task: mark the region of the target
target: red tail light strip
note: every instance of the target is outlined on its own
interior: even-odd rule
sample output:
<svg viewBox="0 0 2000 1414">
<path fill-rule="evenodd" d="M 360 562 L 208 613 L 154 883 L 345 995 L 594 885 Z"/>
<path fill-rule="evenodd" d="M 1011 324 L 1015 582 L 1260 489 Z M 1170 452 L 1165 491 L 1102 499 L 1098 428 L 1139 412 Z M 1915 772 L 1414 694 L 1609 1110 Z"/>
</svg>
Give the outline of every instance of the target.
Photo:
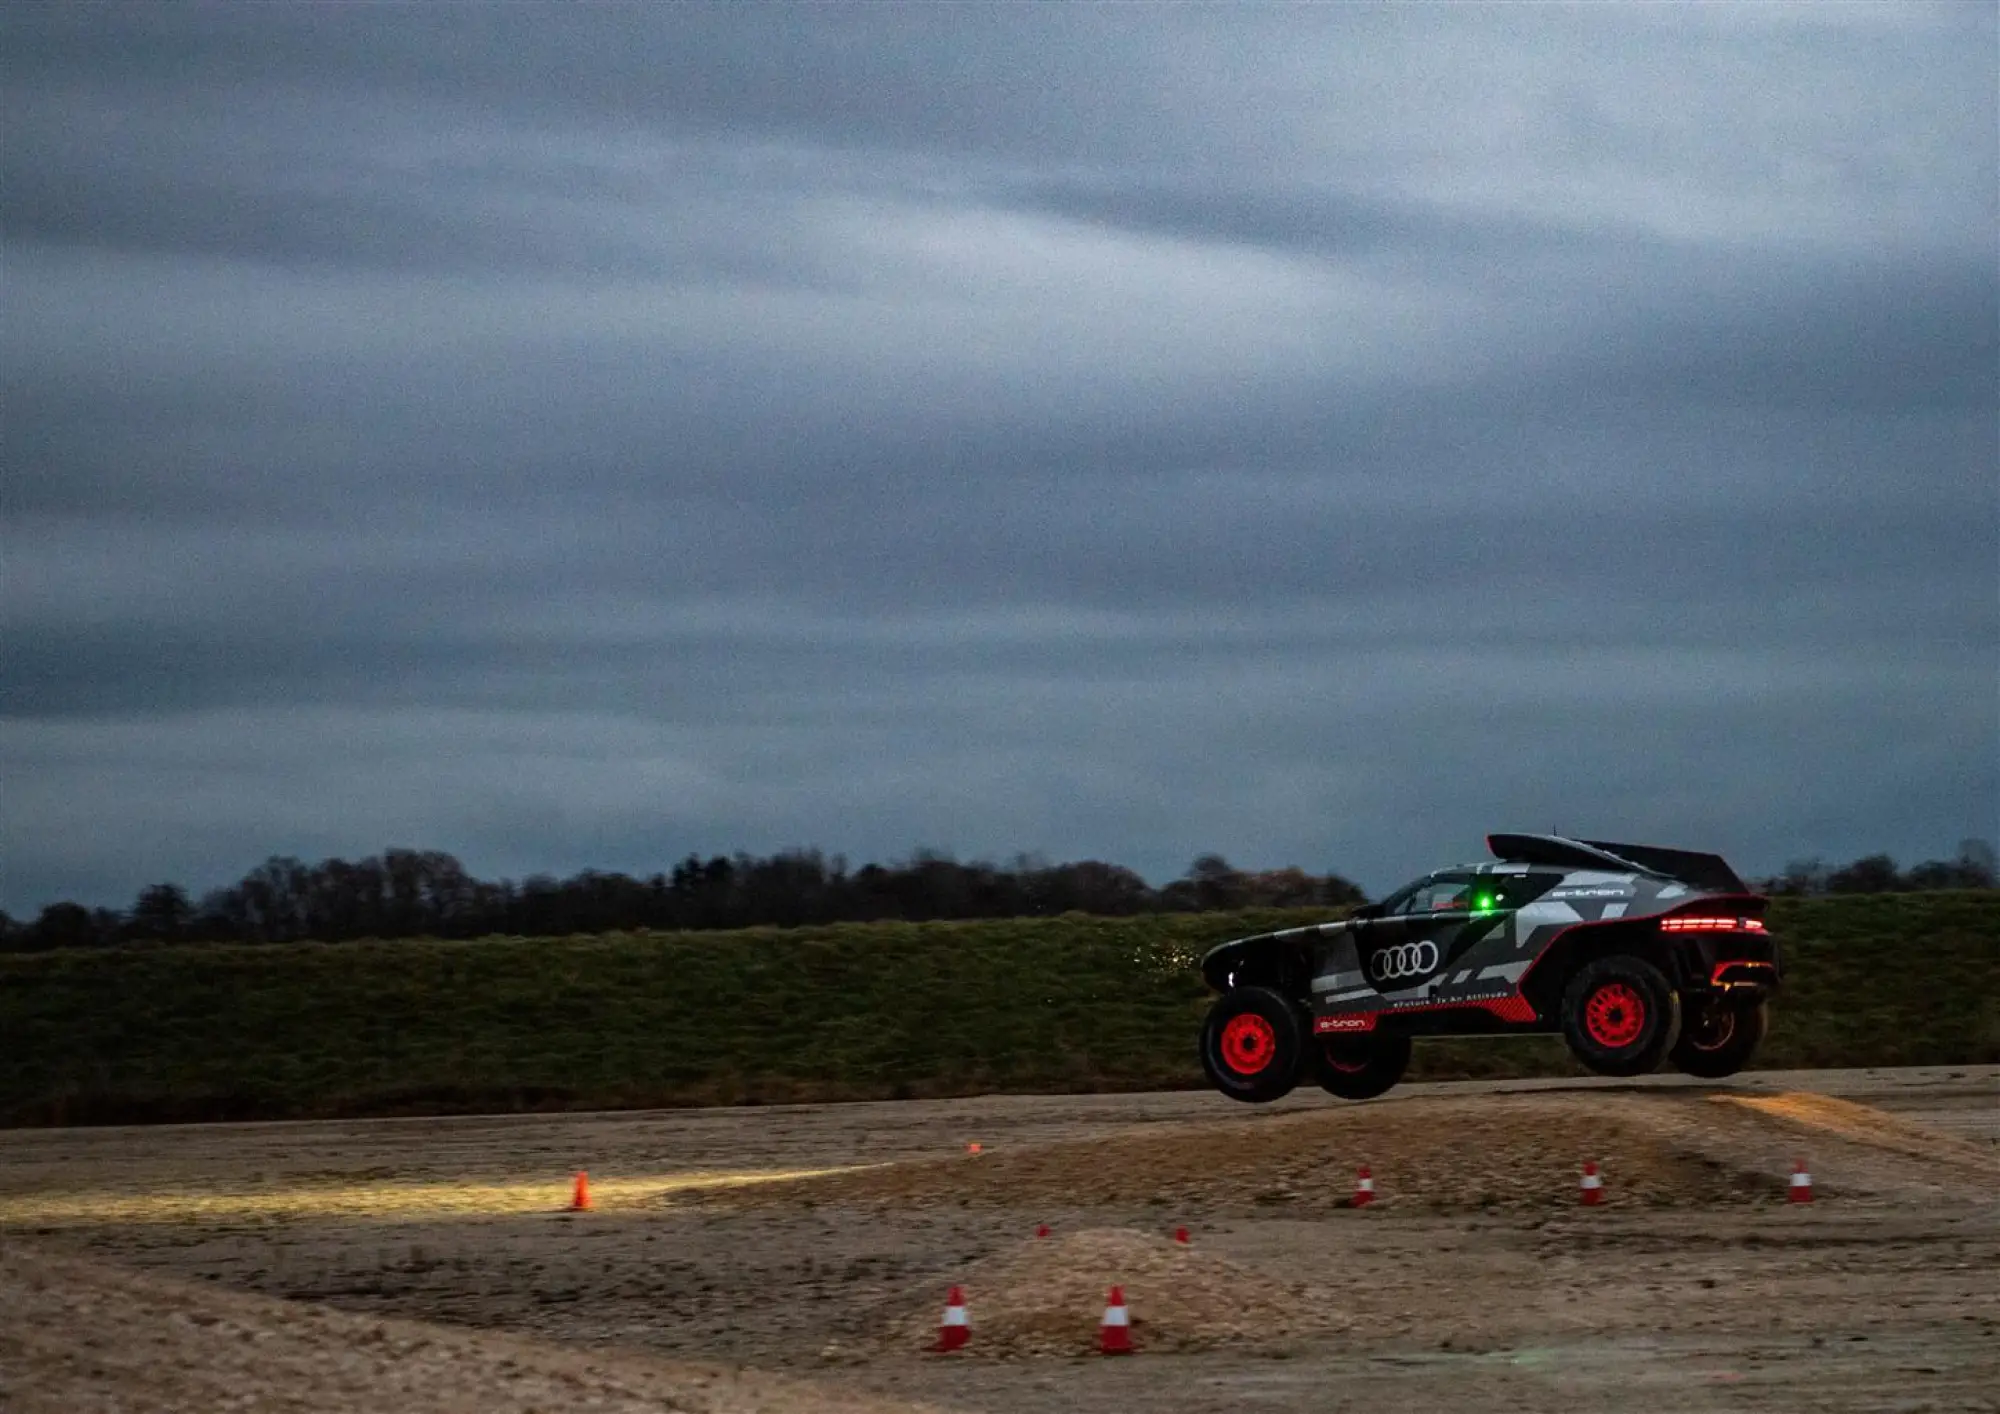
<svg viewBox="0 0 2000 1414">
<path fill-rule="evenodd" d="M 1762 919 L 1748 918 L 1697 916 L 1678 916 L 1660 919 L 1660 930 L 1670 932 L 1739 932 L 1761 933 L 1767 931 Z"/>
</svg>

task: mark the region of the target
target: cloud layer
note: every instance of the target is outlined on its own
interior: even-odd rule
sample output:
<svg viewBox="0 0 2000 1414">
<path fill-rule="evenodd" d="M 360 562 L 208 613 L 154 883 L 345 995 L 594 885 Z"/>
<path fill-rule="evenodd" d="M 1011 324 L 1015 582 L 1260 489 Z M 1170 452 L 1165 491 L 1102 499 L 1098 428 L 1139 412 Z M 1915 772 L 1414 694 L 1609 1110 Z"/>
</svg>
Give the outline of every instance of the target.
<svg viewBox="0 0 2000 1414">
<path fill-rule="evenodd" d="M 119 904 L 146 881 L 223 882 L 269 852 L 361 854 L 398 842 L 454 849 L 482 873 L 662 865 L 682 853 L 814 843 L 868 858 L 916 847 L 1115 858 L 1160 879 L 1208 848 L 1246 864 L 1338 869 L 1379 890 L 1508 826 L 1719 847 L 1753 870 L 1809 853 L 1935 855 L 2000 829 L 2000 466 L 1994 13 L 1985 7 L 1056 9 L 866 5 L 366 10 L 350 6 L 16 9 L 0 18 L 4 596 L 0 596 L 0 906 L 22 913 L 61 895 Z"/>
</svg>

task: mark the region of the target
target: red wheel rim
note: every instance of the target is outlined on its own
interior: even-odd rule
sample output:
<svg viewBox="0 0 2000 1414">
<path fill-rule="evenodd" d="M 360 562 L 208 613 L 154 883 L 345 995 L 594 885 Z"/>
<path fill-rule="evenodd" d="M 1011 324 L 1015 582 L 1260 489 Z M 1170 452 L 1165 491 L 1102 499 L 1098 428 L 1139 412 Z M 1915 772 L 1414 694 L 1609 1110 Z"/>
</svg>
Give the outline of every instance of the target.
<svg viewBox="0 0 2000 1414">
<path fill-rule="evenodd" d="M 1645 1026 L 1646 1010 L 1644 999 L 1637 990 L 1623 982 L 1607 982 L 1593 991 L 1585 1003 L 1585 1027 L 1591 1039 L 1600 1045 L 1614 1049 L 1628 1046 L 1637 1040 Z"/>
<path fill-rule="evenodd" d="M 1272 1063 L 1276 1050 L 1276 1036 L 1273 1026 L 1260 1015 L 1245 1013 L 1231 1018 L 1223 1027 L 1220 1042 L 1223 1059 L 1233 1071 L 1243 1075 L 1259 1074 Z"/>
<path fill-rule="evenodd" d="M 1345 1074 L 1356 1074 L 1364 1072 L 1368 1068 L 1369 1058 L 1365 1052 L 1357 1059 L 1350 1058 L 1356 1053 L 1352 1048 L 1339 1046 L 1336 1041 L 1323 1047 L 1323 1056 L 1328 1067 L 1334 1071 Z"/>
<path fill-rule="evenodd" d="M 1732 1040 L 1736 1025 L 1736 1018 L 1733 1011 L 1721 1010 L 1714 1015 L 1702 1018 L 1689 1038 L 1689 1042 L 1696 1050 L 1707 1051 L 1719 1050 Z"/>
</svg>

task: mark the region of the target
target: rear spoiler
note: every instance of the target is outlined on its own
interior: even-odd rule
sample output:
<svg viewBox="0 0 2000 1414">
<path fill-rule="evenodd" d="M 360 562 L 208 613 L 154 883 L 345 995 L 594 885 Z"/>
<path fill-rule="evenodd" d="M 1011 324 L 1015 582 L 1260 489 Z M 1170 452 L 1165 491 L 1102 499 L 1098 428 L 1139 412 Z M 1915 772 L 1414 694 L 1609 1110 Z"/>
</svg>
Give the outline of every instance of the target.
<svg viewBox="0 0 2000 1414">
<path fill-rule="evenodd" d="M 1652 846 L 1574 839 L 1553 835 L 1495 834 L 1487 836 L 1488 849 L 1499 859 L 1511 862 L 1584 869 L 1637 870 L 1672 879 L 1708 892 L 1746 894 L 1752 892 L 1719 855 Z"/>
<path fill-rule="evenodd" d="M 1630 860 L 1641 867 L 1707 891 L 1748 895 L 1753 892 L 1720 855 L 1661 847 L 1594 841 L 1585 841 L 1594 847 Z"/>
</svg>

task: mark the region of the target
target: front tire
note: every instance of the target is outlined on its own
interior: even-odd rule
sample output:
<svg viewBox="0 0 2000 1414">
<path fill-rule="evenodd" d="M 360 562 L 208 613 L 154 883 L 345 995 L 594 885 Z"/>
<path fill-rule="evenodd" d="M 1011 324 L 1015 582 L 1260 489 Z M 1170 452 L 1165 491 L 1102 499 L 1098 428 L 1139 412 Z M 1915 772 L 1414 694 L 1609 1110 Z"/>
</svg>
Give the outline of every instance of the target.
<svg viewBox="0 0 2000 1414">
<path fill-rule="evenodd" d="M 1718 1079 L 1737 1073 L 1749 1063 L 1768 1031 L 1768 1005 L 1764 1002 L 1736 1003 L 1714 996 L 1689 1009 L 1680 1035 L 1670 1053 L 1671 1064 L 1684 1073 L 1701 1078 Z"/>
<path fill-rule="evenodd" d="M 1411 1057 L 1412 1045 L 1409 1036 L 1374 1035 L 1366 1036 L 1334 1036 L 1323 1039 L 1318 1049 L 1318 1082 L 1331 1095 L 1348 1100 L 1370 1100 L 1388 1091 L 1403 1078 Z"/>
<path fill-rule="evenodd" d="M 1679 999 L 1665 976 L 1652 964 L 1634 955 L 1615 955 L 1594 960 L 1578 971 L 1565 991 L 1561 1013 L 1564 1036 L 1575 1058 L 1595 1073 L 1629 1078 L 1655 1070 L 1674 1045 L 1680 1030 Z"/>
<path fill-rule="evenodd" d="M 1249 1103 L 1267 1103 L 1288 1094 L 1296 1084 L 1305 1052 L 1305 1029 L 1300 1010 L 1282 995 L 1266 987 L 1244 986 L 1231 989 L 1213 1004 L 1203 1025 L 1200 1046 L 1203 1068 L 1218 1090 L 1233 1099 Z"/>
</svg>

